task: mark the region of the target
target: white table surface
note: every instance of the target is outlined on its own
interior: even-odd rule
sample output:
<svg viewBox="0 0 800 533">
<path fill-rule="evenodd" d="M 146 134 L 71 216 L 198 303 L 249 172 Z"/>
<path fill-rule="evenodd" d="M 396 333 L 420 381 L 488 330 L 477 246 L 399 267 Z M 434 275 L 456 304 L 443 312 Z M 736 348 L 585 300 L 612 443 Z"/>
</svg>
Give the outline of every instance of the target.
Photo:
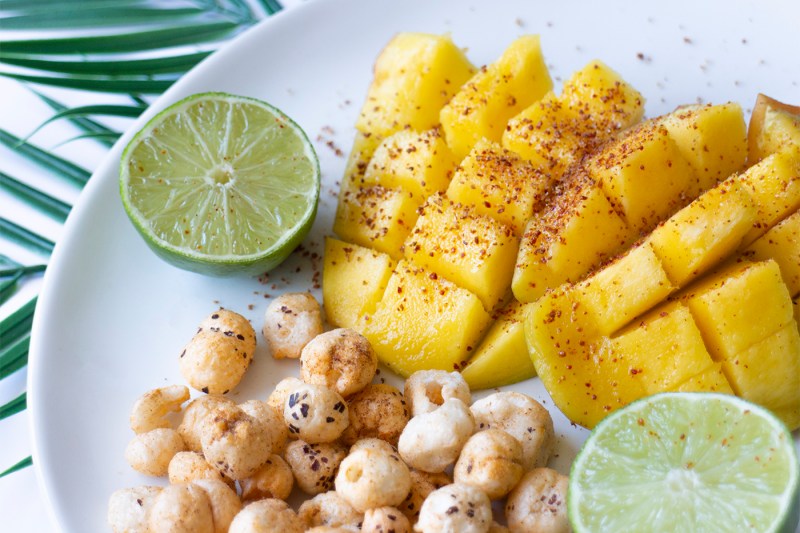
<svg viewBox="0 0 800 533">
<path fill-rule="evenodd" d="M 60 530 L 50 517 L 37 480 L 34 468 L 29 467 L 0 479 L 0 532 L 41 533 Z M 18 82 L 0 77 L 0 127 L 20 137 L 25 137 L 38 125 L 54 114 L 48 106 Z M 97 167 L 108 151 L 104 146 L 91 139 L 79 140 L 54 148 L 58 144 L 81 133 L 66 121 L 59 121 L 47 126 L 31 138 L 32 142 L 80 165 L 91 172 Z M 79 199 L 80 188 L 67 183 L 60 183 L 45 171 L 4 146 L 0 146 L 0 170 L 33 186 L 41 186 L 52 195 L 73 204 Z M 31 443 L 26 410 L 0 421 L 0 472 L 31 454 Z M 0 216 L 24 226 L 53 241 L 57 240 L 61 231 L 61 224 L 17 201 L 0 189 Z M 103 103 L 132 103 L 125 97 L 118 98 L 92 94 L 80 95 L 73 91 L 41 88 L 42 92 L 70 106 Z M 0 307 L 0 319 L 37 294 L 41 281 L 41 275 L 29 276 L 17 293 L 7 302 Z M 0 381 L 0 406 L 13 399 L 26 390 L 27 370 L 23 369 Z M 8 256 L 23 264 L 37 264 L 46 262 L 46 258 L 0 239 L 0 254 Z M 32 31 L 13 35 L 4 31 L 0 36 L 0 40 L 16 38 L 36 38 L 44 35 Z M 121 130 L 131 121 L 116 119 L 102 122 Z M 280 0 L 286 9 L 296 5 L 302 0 Z"/>
</svg>

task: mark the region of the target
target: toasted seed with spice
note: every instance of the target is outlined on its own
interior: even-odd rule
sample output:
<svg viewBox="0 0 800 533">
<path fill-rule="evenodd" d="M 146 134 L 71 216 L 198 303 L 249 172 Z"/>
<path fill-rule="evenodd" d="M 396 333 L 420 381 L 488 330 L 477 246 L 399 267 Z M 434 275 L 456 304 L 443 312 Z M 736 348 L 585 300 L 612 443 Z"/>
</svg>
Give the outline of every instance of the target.
<svg viewBox="0 0 800 533">
<path fill-rule="evenodd" d="M 212 411 L 213 407 L 220 404 L 235 405 L 235 402 L 223 396 L 215 395 L 203 395 L 192 400 L 188 405 L 184 411 L 183 419 L 178 427 L 178 431 L 186 443 L 187 449 L 197 452 L 201 452 L 202 448 L 200 435 L 200 431 L 207 415 Z"/>
<path fill-rule="evenodd" d="M 193 388 L 210 394 L 225 394 L 237 386 L 251 362 L 256 346 L 255 332 L 247 319 L 237 313 L 224 309 L 219 309 L 208 316 L 200 325 L 195 335 L 184 348 L 179 359 L 180 372 Z"/>
<path fill-rule="evenodd" d="M 387 453 L 381 449 L 361 447 L 355 451 L 350 453 L 341 463 L 335 481 L 336 491 L 358 511 L 363 512 L 373 508 L 398 505 L 407 497 L 411 484 L 410 473 L 406 464 L 402 461 L 397 453 Z"/>
<path fill-rule="evenodd" d="M 307 529 L 323 526 L 334 528 L 346 526 L 356 526 L 362 522 L 363 514 L 354 509 L 337 491 L 329 491 L 317 495 L 301 504 L 297 514 Z"/>
<path fill-rule="evenodd" d="M 492 512 L 490 499 L 482 491 L 469 485 L 455 483 L 436 490 L 430 494 L 423 504 L 415 530 L 420 533 L 436 533 L 445 531 L 464 533 L 486 533 L 492 525 Z"/>
<path fill-rule="evenodd" d="M 404 387 L 404 396 L 411 414 L 415 416 L 433 411 L 444 403 L 449 398 L 459 399 L 467 405 L 471 404 L 471 395 L 469 386 L 459 372 L 449 372 L 441 370 L 424 370 L 415 372 L 406 381 Z"/>
<path fill-rule="evenodd" d="M 289 442 L 285 454 L 286 461 L 290 467 L 299 488 L 305 493 L 314 495 L 331 490 L 334 486 L 335 475 L 341 462 L 347 455 L 347 448 L 339 443 L 328 443 L 310 444 L 301 440 Z"/>
<path fill-rule="evenodd" d="M 272 498 L 257 501 L 247 505 L 234 517 L 228 533 L 302 533 L 305 529 L 299 517 L 285 501 Z"/>
<path fill-rule="evenodd" d="M 155 499 L 149 514 L 148 522 L 150 531 L 154 533 L 215 533 L 211 503 L 205 490 L 198 486 L 191 484 L 170 485 L 164 488 Z"/>
<path fill-rule="evenodd" d="M 148 530 L 149 513 L 157 495 L 161 493 L 162 487 L 154 486 L 141 486 L 116 490 L 111 496 L 109 500 L 107 519 L 113 533 L 127 533 Z"/>
<path fill-rule="evenodd" d="M 189 400 L 190 395 L 187 387 L 180 385 L 172 385 L 151 390 L 138 398 L 133 407 L 130 417 L 130 427 L 137 434 L 145 433 L 154 429 L 171 427 L 171 423 L 166 417 L 169 412 L 179 412 L 183 403 Z"/>
<path fill-rule="evenodd" d="M 524 472 L 522 465 L 522 447 L 518 440 L 504 431 L 496 429 L 488 429 L 476 433 L 466 442 L 456 463 L 454 470 L 454 482 L 471 485 L 484 491 L 491 500 L 495 500 L 505 496 L 517 484 Z"/>
<path fill-rule="evenodd" d="M 366 338 L 354 330 L 341 328 L 326 332 L 316 337 L 304 347 L 301 356 L 301 378 L 304 382 L 322 385 L 334 390 L 343 396 L 347 397 L 363 389 L 374 377 L 377 367 L 377 356 Z"/>
<path fill-rule="evenodd" d="M 201 432 L 202 451 L 208 462 L 223 474 L 235 480 L 247 478 L 255 474 L 267 460 L 272 453 L 275 442 L 275 428 L 270 427 L 245 412 L 239 406 L 222 404 L 215 407 L 203 425 Z"/>
<path fill-rule="evenodd" d="M 322 323 L 320 306 L 316 299 L 309 293 L 285 293 L 273 299 L 266 309 L 262 332 L 272 355 L 276 359 L 290 358 L 295 359 L 299 358 L 303 347 L 324 331 Z"/>
<path fill-rule="evenodd" d="M 337 439 L 349 424 L 349 418 L 348 409 L 345 401 L 340 394 L 323 386 L 305 383 L 299 386 L 287 397 L 283 412 L 283 416 L 290 433 L 307 442 L 313 443 L 330 442 Z"/>
<path fill-rule="evenodd" d="M 361 529 L 362 533 L 387 533 L 391 531 L 395 533 L 411 533 L 411 525 L 407 517 L 394 507 L 381 507 L 367 510 L 365 514 Z"/>
<path fill-rule="evenodd" d="M 568 478 L 554 470 L 547 468 L 537 468 L 525 474 L 515 488 L 508 496 L 505 508 L 507 521 L 510 529 L 516 531 L 541 531 L 545 533 L 567 533 L 571 531 L 567 514 L 567 500 Z"/>
<path fill-rule="evenodd" d="M 289 497 L 294 485 L 294 477 L 291 468 L 284 459 L 274 453 L 261 468 L 252 476 L 239 481 L 241 488 L 241 493 L 243 501 L 255 501 L 267 498 L 274 498 L 285 500 Z"/>
<path fill-rule="evenodd" d="M 349 424 L 342 435 L 342 440 L 347 444 L 352 444 L 361 439 L 370 438 L 376 438 L 384 440 L 396 447 L 400 435 L 409 420 L 409 412 L 401 392 L 396 388 L 387 384 L 369 384 L 362 390 L 351 397 L 348 402 L 349 416 Z"/>
<path fill-rule="evenodd" d="M 129 465 L 137 471 L 152 476 L 162 476 L 167 474 L 170 462 L 176 454 L 186 449 L 182 439 L 176 430 L 168 428 L 159 428 L 137 435 L 128 445 L 125 451 L 125 457 Z"/>
<path fill-rule="evenodd" d="M 234 517 L 242 509 L 242 504 L 235 490 L 222 481 L 213 479 L 201 479 L 193 482 L 194 485 L 200 487 L 206 494 L 209 500 L 212 513 L 212 519 L 215 533 L 227 533 L 230 525 Z"/>
<path fill-rule="evenodd" d="M 459 399 L 450 398 L 434 411 L 413 417 L 404 429 L 398 443 L 399 452 L 404 461 L 413 468 L 429 472 L 442 472 L 457 459 L 462 447 L 473 433 L 475 426 L 473 417 L 468 407 Z"/>
</svg>

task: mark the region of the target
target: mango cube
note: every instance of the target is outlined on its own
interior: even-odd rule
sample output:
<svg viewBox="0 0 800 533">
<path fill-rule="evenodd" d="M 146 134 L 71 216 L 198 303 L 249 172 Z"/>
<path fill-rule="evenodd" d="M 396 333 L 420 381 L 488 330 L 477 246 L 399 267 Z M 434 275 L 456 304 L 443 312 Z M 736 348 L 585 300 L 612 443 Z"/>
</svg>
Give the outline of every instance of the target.
<svg viewBox="0 0 800 533">
<path fill-rule="evenodd" d="M 476 296 L 441 277 L 433 276 L 431 271 L 417 267 L 404 260 L 399 262 L 374 313 L 363 317 L 361 331 L 371 343 L 381 361 L 394 371 L 405 377 L 416 371 L 426 369 L 459 370 L 464 366 L 491 321 L 491 317 Z"/>
<path fill-rule="evenodd" d="M 573 186 L 565 190 L 564 197 L 551 202 L 543 212 L 529 221 L 522 238 L 512 282 L 512 289 L 516 298 L 523 302 L 534 302 L 547 290 L 568 281 L 577 281 L 602 262 L 622 250 L 633 241 L 636 235 L 616 213 L 604 194 L 590 179 L 575 179 Z"/>
<path fill-rule="evenodd" d="M 356 125 L 359 131 L 372 134 L 382 138 L 405 128 L 420 131 L 431 129 L 439 123 L 439 114 L 441 109 L 476 71 L 462 51 L 445 35 L 433 35 L 418 33 L 399 33 L 389 42 L 376 60 L 373 79 Z"/>
<path fill-rule="evenodd" d="M 750 164 L 754 164 L 771 154 L 790 148 L 800 148 L 800 107 L 783 103 L 759 93 L 752 113 L 748 130 L 748 159 Z"/>
<path fill-rule="evenodd" d="M 694 376 L 675 386 L 668 390 L 678 392 L 714 392 L 726 394 L 735 394 L 723 371 L 722 367 L 722 363 L 717 362 Z"/>
<path fill-rule="evenodd" d="M 648 243 L 631 249 L 624 255 L 574 286 L 573 290 L 580 295 L 579 302 L 583 306 L 598 332 L 603 335 L 610 335 L 641 314 L 649 310 L 667 297 L 675 289 L 661 265 L 660 261 Z"/>
<path fill-rule="evenodd" d="M 590 428 L 612 411 L 646 395 L 642 374 L 632 373 L 627 354 L 612 353 L 607 337 L 597 336 L 582 306 L 576 301 L 574 293 L 565 286 L 549 292 L 529 306 L 524 326 L 530 354 L 535 370 L 558 407 L 571 421 Z"/>
<path fill-rule="evenodd" d="M 441 111 L 440 118 L 449 145 L 458 159 L 463 159 L 478 140 L 484 137 L 495 142 L 499 141 L 509 119 L 551 90 L 552 82 L 542 54 L 539 36 L 527 35 L 513 41 L 495 62 L 483 68 L 469 80 Z"/>
<path fill-rule="evenodd" d="M 400 259 L 402 255 L 401 247 L 416 221 L 417 215 L 416 211 L 422 200 L 409 192 L 377 186 L 344 191 L 339 201 L 333 228 L 335 233 L 345 240 L 366 247 L 371 247 L 396 259 Z"/>
<path fill-rule="evenodd" d="M 352 147 L 347 160 L 339 193 L 340 200 L 346 191 L 352 191 L 363 184 L 363 178 L 369 163 L 375 151 L 381 142 L 380 137 L 367 133 L 356 131 L 356 133 Z"/>
<path fill-rule="evenodd" d="M 738 248 L 745 237 L 750 231 L 756 218 L 756 209 L 748 192 L 734 179 L 729 179 L 702 195 L 654 230 L 648 240 L 661 260 L 672 281 L 679 286 L 683 286 L 724 259 Z"/>
<path fill-rule="evenodd" d="M 640 231 L 649 231 L 659 222 L 685 205 L 692 198 L 689 194 L 697 189 L 697 180 L 692 169 L 663 126 L 650 122 L 637 127 L 630 133 L 609 145 L 587 162 L 587 169 L 590 176 L 598 182 L 612 204 L 630 226 Z"/>
<path fill-rule="evenodd" d="M 348 328 L 356 327 L 359 317 L 366 313 L 371 313 L 381 298 L 394 268 L 395 263 L 388 255 L 366 248 L 328 237 L 325 241 L 325 251 L 322 281 L 323 301 L 327 320 L 334 326 Z"/>
<path fill-rule="evenodd" d="M 800 210 L 771 229 L 744 250 L 743 254 L 747 259 L 758 261 L 773 259 L 779 266 L 784 282 L 792 296 L 800 295 Z"/>
<path fill-rule="evenodd" d="M 405 258 L 431 271 L 432 275 L 438 275 L 474 293 L 490 311 L 509 293 L 518 246 L 518 240 L 509 227 L 435 194 L 419 209 L 420 215 L 404 246 Z"/>
<path fill-rule="evenodd" d="M 800 150 L 789 150 L 770 155 L 751 167 L 737 178 L 752 196 L 757 209 L 757 216 L 753 227 L 744 240 L 744 244 L 749 244 L 765 233 L 782 219 L 800 208 Z"/>
<path fill-rule="evenodd" d="M 528 353 L 524 331 L 525 306 L 517 302 L 513 302 L 498 313 L 498 317 L 489 330 L 467 365 L 462 371 L 462 376 L 473 391 L 508 385 L 531 378 L 536 374 Z"/>
<path fill-rule="evenodd" d="M 432 194 L 446 190 L 456 166 L 456 162 L 437 128 L 420 133 L 409 130 L 400 131 L 385 139 L 375 151 L 364 174 L 363 184 L 367 186 L 376 185 L 408 191 L 420 198 L 426 198 Z"/>
<path fill-rule="evenodd" d="M 771 409 L 792 431 L 800 426 L 800 333 L 795 322 L 791 321 L 786 326 L 759 342 L 740 352 L 723 362 L 723 369 L 737 395 Z"/>
<path fill-rule="evenodd" d="M 466 206 L 472 206 L 476 212 L 488 216 L 511 227 L 517 235 L 521 235 L 527 222 L 539 207 L 551 183 L 547 176 L 533 168 L 531 164 L 496 144 L 482 139 L 475 146 L 466 158 L 460 164 L 447 189 L 447 197 Z"/>
<path fill-rule="evenodd" d="M 597 131 L 609 133 L 624 129 L 641 121 L 644 111 L 644 98 L 639 92 L 621 78 L 619 74 L 599 60 L 594 60 L 572 75 L 564 85 L 561 97 L 562 101 L 577 110 L 582 115 L 588 117 L 595 123 Z"/>
<path fill-rule="evenodd" d="M 698 178 L 699 189 L 694 195 L 711 188 L 732 174 L 740 171 L 744 168 L 747 155 L 747 140 L 746 127 L 741 107 L 736 102 L 719 105 L 701 104 L 683 106 L 663 118 L 662 123 L 667 129 L 671 138 L 676 144 L 680 152 L 692 167 Z"/>
<path fill-rule="evenodd" d="M 546 173 L 555 179 L 559 179 L 566 170 L 579 160 L 583 153 L 593 146 L 596 136 L 588 118 L 583 118 L 552 93 L 548 93 L 545 97 L 534 103 L 510 120 L 502 137 L 502 146 L 528 160 L 538 169 Z"/>
<path fill-rule="evenodd" d="M 642 319 L 635 322 L 610 340 L 608 346 L 613 357 L 626 357 L 630 374 L 640 379 L 646 395 L 669 390 L 711 367 L 714 363 L 706 349 L 701 335 L 688 309 L 677 301 L 658 307 Z"/>
<path fill-rule="evenodd" d="M 737 354 L 771 335 L 793 321 L 792 302 L 787 289 L 782 280 L 778 264 L 771 260 L 757 263 L 734 264 L 690 287 L 682 298 L 691 311 L 702 333 L 710 354 L 717 361 L 730 361 Z"/>
</svg>

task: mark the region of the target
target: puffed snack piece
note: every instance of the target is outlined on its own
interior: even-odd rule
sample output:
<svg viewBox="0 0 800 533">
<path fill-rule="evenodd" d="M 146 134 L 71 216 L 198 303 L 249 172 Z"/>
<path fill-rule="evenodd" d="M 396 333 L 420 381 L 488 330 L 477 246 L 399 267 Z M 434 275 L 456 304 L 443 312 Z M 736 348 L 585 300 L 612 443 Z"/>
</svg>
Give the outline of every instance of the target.
<svg viewBox="0 0 800 533">
<path fill-rule="evenodd" d="M 363 521 L 363 513 L 358 512 L 351 504 L 335 491 L 329 491 L 317 495 L 301 504 L 298 514 L 302 522 L 307 529 L 318 527 L 356 527 Z"/>
<path fill-rule="evenodd" d="M 157 428 L 142 434 L 138 434 L 130 441 L 124 453 L 126 461 L 135 470 L 141 473 L 152 476 L 163 476 L 167 474 L 170 462 L 176 454 L 187 449 L 180 435 L 176 430 L 168 428 Z"/>
<path fill-rule="evenodd" d="M 299 517 L 289 506 L 286 502 L 278 499 L 264 499 L 246 505 L 234 518 L 228 531 L 230 533 L 302 533 L 305 529 Z"/>
<path fill-rule="evenodd" d="M 157 388 L 147 392 L 137 399 L 130 415 L 130 427 L 137 434 L 145 433 L 157 428 L 170 428 L 172 425 L 166 415 L 171 412 L 178 413 L 183 403 L 189 400 L 190 395 L 188 387 L 181 385 L 172 385 L 165 387 Z"/>
<path fill-rule="evenodd" d="M 352 445 L 359 440 L 369 438 L 379 438 L 396 447 L 399 437 L 409 420 L 409 412 L 401 392 L 396 388 L 388 384 L 369 384 L 362 390 L 355 394 L 348 400 L 349 418 L 349 424 L 341 436 L 344 443 Z"/>
<path fill-rule="evenodd" d="M 235 480 L 243 479 L 254 475 L 266 462 L 278 444 L 279 434 L 278 429 L 267 425 L 235 405 L 220 404 L 214 408 L 201 429 L 202 452 L 208 462 L 224 475 Z"/>
<path fill-rule="evenodd" d="M 407 517 L 394 507 L 381 507 L 367 510 L 365 514 L 361 529 L 362 533 L 386 533 L 390 532 L 399 533 L 411 533 L 411 525 Z"/>
<path fill-rule="evenodd" d="M 522 446 L 523 456 L 522 465 L 526 471 L 546 465 L 553 451 L 555 444 L 555 437 L 552 418 L 547 410 L 536 400 L 522 393 L 508 391 L 495 393 L 475 402 L 471 407 L 478 430 L 495 428 L 505 431 L 517 439 Z"/>
<path fill-rule="evenodd" d="M 518 440 L 504 431 L 496 429 L 490 429 L 477 432 L 471 436 L 462 449 L 454 469 L 454 482 L 470 485 L 480 489 L 492 500 L 501 498 L 510 492 L 521 478 L 524 472 L 522 465 L 522 447 Z"/>
<path fill-rule="evenodd" d="M 317 443 L 330 442 L 338 439 L 349 423 L 349 416 L 347 404 L 340 394 L 335 391 L 320 385 L 305 383 L 295 388 L 288 397 L 284 407 L 283 416 L 290 434 L 295 436 L 308 443 Z"/>
<path fill-rule="evenodd" d="M 289 497 L 294 485 L 294 477 L 291 468 L 280 456 L 274 454 L 269 457 L 267 461 L 253 476 L 240 480 L 241 492 L 242 499 L 247 502 L 270 498 L 285 500 Z"/>
<path fill-rule="evenodd" d="M 550 468 L 537 468 L 525 474 L 517 485 L 508 496 L 505 508 L 506 517 L 510 531 L 534 531 L 544 533 L 567 533 L 571 531 L 567 511 L 567 501 L 568 477 Z"/>
<path fill-rule="evenodd" d="M 224 477 L 218 470 L 208 463 L 202 453 L 190 451 L 182 451 L 175 454 L 169 464 L 167 473 L 170 484 L 174 484 L 187 483 L 203 479 L 209 479 L 222 481 L 231 486 L 235 485 L 232 479 Z"/>
<path fill-rule="evenodd" d="M 324 331 L 322 322 L 320 305 L 310 293 L 285 293 L 273 299 L 266 309 L 262 332 L 272 355 L 276 359 L 290 358 L 295 359 L 299 358 L 303 347 Z"/>
<path fill-rule="evenodd" d="M 235 312 L 221 308 L 203 320 L 194 336 L 185 347 L 179 357 L 179 367 L 182 375 L 192 387 L 205 393 L 216 394 L 225 394 L 238 385 L 252 361 L 256 344 L 255 331 L 247 319 Z"/>
<path fill-rule="evenodd" d="M 453 483 L 453 481 L 445 472 L 433 473 L 410 469 L 411 481 L 411 488 L 407 497 L 397 508 L 409 519 L 412 524 L 418 520 L 420 510 L 423 503 L 430 493 L 440 488 Z"/>
<path fill-rule="evenodd" d="M 436 490 L 430 494 L 423 504 L 420 513 L 419 519 L 413 530 L 421 533 L 487 533 L 493 522 L 491 503 L 488 497 L 481 490 L 469 485 L 455 483 Z"/>
<path fill-rule="evenodd" d="M 235 490 L 222 481 L 213 479 L 201 479 L 191 482 L 196 486 L 200 487 L 206 493 L 211 507 L 213 524 L 215 533 L 227 533 L 231 523 L 236 514 L 241 510 L 242 504 Z"/>
<path fill-rule="evenodd" d="M 413 417 L 405 427 L 399 439 L 398 448 L 400 455 L 410 467 L 428 472 L 443 472 L 447 467 L 455 462 L 463 446 L 475 430 L 475 422 L 469 408 L 460 400 L 452 398 L 447 400 L 434 411 Z"/>
<path fill-rule="evenodd" d="M 149 514 L 149 533 L 215 533 L 211 503 L 207 494 L 201 487 L 193 484 L 181 484 L 166 486 L 155 499 Z"/>
<path fill-rule="evenodd" d="M 404 396 L 411 414 L 415 416 L 433 411 L 444 403 L 447 399 L 454 398 L 459 399 L 467 405 L 471 404 L 471 394 L 469 386 L 459 372 L 449 372 L 442 370 L 423 370 L 413 373 L 404 383 Z"/>
<path fill-rule="evenodd" d="M 107 519 L 113 533 L 145 533 L 148 529 L 149 514 L 155 500 L 163 488 L 156 486 L 141 486 L 117 490 L 110 496 Z"/>
<path fill-rule="evenodd" d="M 396 453 L 387 453 L 381 450 L 374 448 L 361 447 L 347 456 L 340 465 L 335 481 L 336 491 L 356 509 L 362 513 L 373 508 L 399 505 L 408 495 L 411 485 L 409 469 Z"/>
<path fill-rule="evenodd" d="M 285 454 L 286 461 L 290 467 L 298 487 L 307 494 L 314 495 L 326 492 L 333 488 L 337 469 L 342 461 L 347 455 L 347 449 L 338 442 L 311 444 L 301 440 L 297 440 L 290 443 L 287 447 Z"/>
<path fill-rule="evenodd" d="M 188 450 L 196 452 L 201 452 L 202 448 L 200 432 L 206 418 L 213 409 L 220 404 L 235 405 L 235 401 L 223 396 L 210 394 L 200 396 L 194 399 L 189 403 L 184 411 L 183 417 L 178 427 L 178 431 L 186 444 Z"/>
<path fill-rule="evenodd" d="M 300 360 L 301 364 L 300 378 L 307 383 L 321 385 L 334 390 L 346 398 L 360 391 L 370 383 L 377 371 L 377 356 L 368 340 L 361 334 L 351 329 L 340 328 L 326 332 L 316 337 L 303 348 Z"/>
</svg>

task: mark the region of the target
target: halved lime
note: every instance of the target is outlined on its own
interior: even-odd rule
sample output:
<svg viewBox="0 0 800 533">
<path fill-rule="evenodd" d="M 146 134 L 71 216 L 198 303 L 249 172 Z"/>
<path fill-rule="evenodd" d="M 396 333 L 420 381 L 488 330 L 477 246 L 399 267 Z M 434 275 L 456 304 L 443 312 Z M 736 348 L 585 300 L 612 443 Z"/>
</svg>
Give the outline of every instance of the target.
<svg viewBox="0 0 800 533">
<path fill-rule="evenodd" d="M 645 398 L 613 413 L 596 426 L 572 465 L 568 495 L 568 513 L 575 532 L 753 532 L 794 531 L 798 523 L 800 469 L 792 437 L 786 427 L 769 411 L 734 396 L 706 393 L 666 393 Z"/>
<path fill-rule="evenodd" d="M 162 258 L 178 267 L 205 274 L 224 275 L 242 272 L 256 274 L 270 270 L 283 261 L 308 233 L 315 217 L 320 186 L 319 163 L 313 147 L 300 127 L 275 107 L 256 99 L 222 93 L 203 93 L 191 96 L 162 111 L 134 136 L 122 155 L 120 174 L 120 192 L 126 212 L 149 246 Z"/>
</svg>

